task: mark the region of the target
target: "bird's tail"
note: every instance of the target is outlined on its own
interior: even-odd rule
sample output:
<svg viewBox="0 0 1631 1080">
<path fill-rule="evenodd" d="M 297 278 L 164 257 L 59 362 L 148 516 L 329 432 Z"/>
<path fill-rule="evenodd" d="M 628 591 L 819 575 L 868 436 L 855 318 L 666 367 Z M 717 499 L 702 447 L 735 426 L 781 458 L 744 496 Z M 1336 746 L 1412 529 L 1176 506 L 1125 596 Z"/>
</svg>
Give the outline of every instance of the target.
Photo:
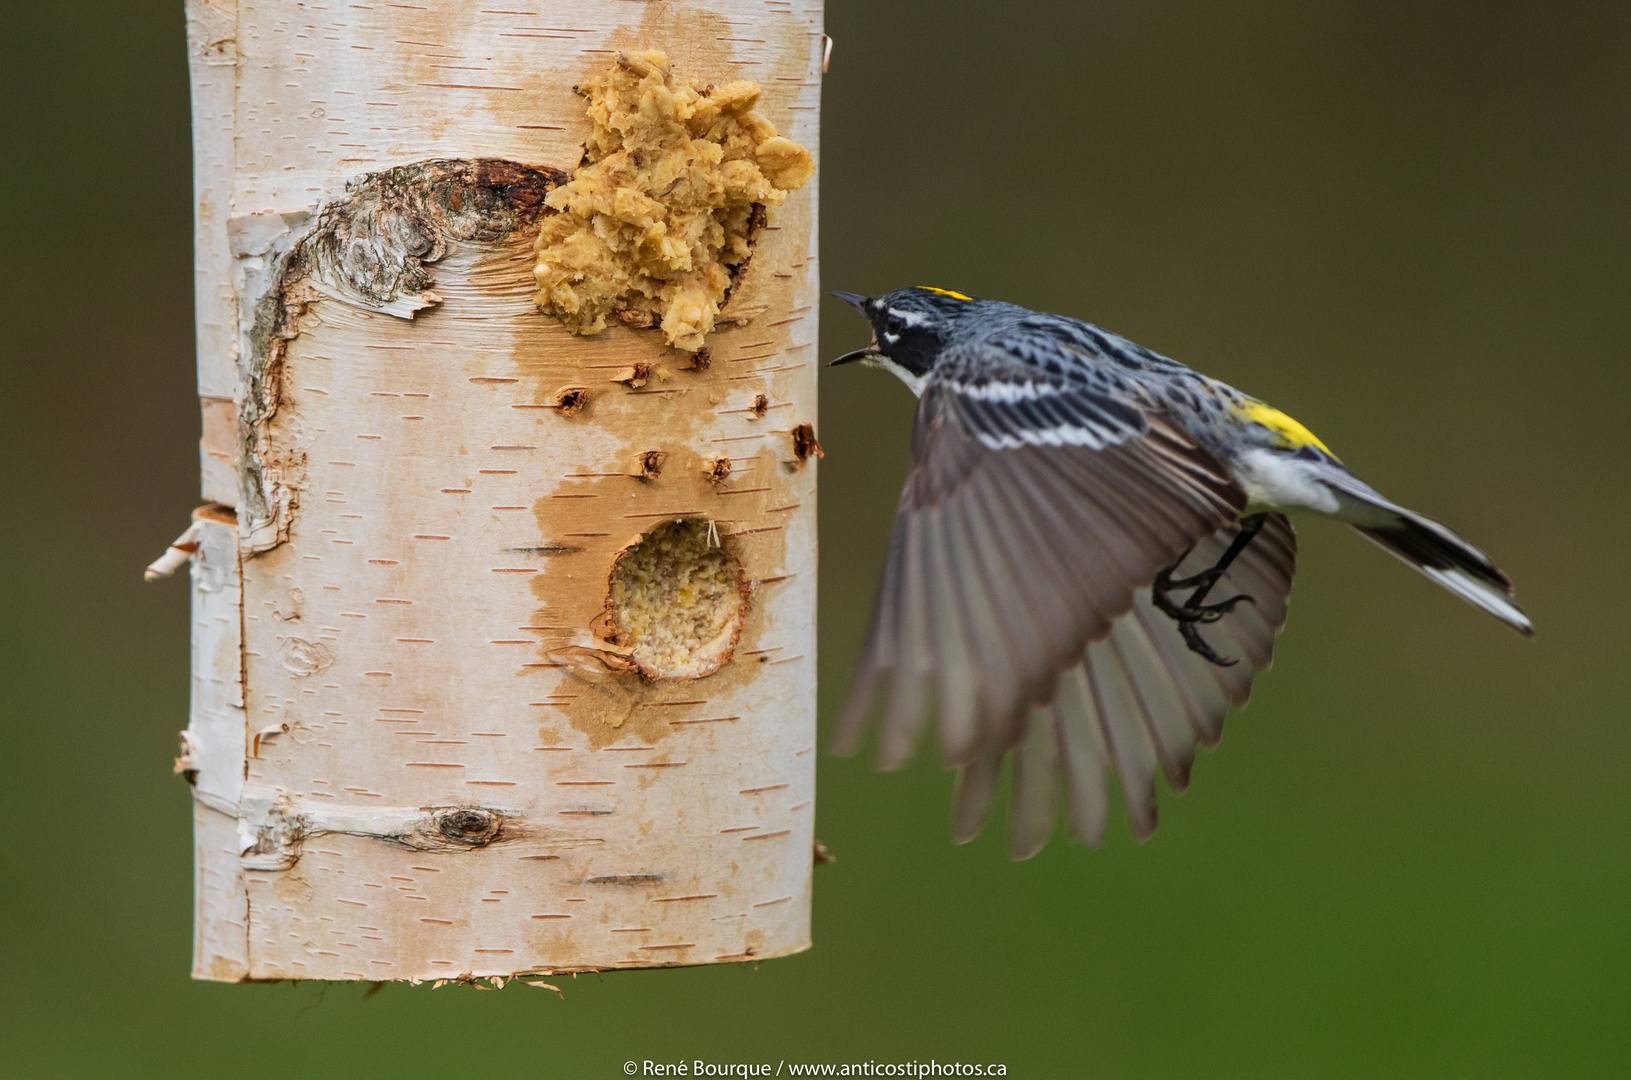
<svg viewBox="0 0 1631 1080">
<path fill-rule="evenodd" d="M 1492 614 L 1526 636 L 1533 636 L 1532 623 L 1515 602 L 1511 582 L 1487 556 L 1442 524 L 1392 503 L 1344 470 L 1337 476 L 1335 471 L 1324 478 L 1338 496 L 1343 508 L 1337 515 L 1387 551 L 1458 596 Z"/>
</svg>

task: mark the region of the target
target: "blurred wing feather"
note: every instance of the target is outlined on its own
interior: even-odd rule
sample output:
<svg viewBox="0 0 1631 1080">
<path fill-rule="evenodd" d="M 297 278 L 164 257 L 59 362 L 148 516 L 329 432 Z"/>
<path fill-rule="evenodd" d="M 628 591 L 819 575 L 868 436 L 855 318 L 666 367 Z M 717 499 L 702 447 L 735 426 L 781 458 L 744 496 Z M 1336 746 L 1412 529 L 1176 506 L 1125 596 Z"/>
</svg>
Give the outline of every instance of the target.
<svg viewBox="0 0 1631 1080">
<path fill-rule="evenodd" d="M 1134 593 L 1191 546 L 1237 516 L 1245 497 L 1216 461 L 1179 431 L 1124 401 L 1125 387 L 1082 371 L 1049 375 L 982 352 L 944 356 L 925 389 L 913 431 L 913 466 L 902 494 L 868 639 L 838 733 L 841 748 L 855 745 L 877 689 L 890 687 L 880 746 L 883 767 L 897 767 L 911 753 L 933 698 L 944 758 L 955 765 L 1018 745 L 1031 709 L 1050 704 L 1060 676 L 1134 604 Z"/>
<path fill-rule="evenodd" d="M 1296 547 L 1289 521 L 1274 514 L 1213 591 L 1211 600 L 1242 592 L 1254 598 L 1202 632 L 1238 665 L 1219 668 L 1188 650 L 1172 620 L 1154 608 L 1149 589 L 1156 575 L 1182 557 L 1181 577 L 1213 565 L 1233 537 L 1246 496 L 1215 458 L 1139 402 L 1137 389 L 1111 366 L 1083 365 L 1053 346 L 1040 358 L 987 342 L 943 354 L 924 389 L 913 430 L 913 464 L 901 497 L 869 632 L 837 731 L 839 751 L 852 750 L 864 731 L 874 697 L 886 696 L 878 754 L 884 768 L 897 768 L 912 754 L 927 718 L 935 716 L 942 755 L 959 770 L 952 808 L 952 834 L 960 843 L 977 836 L 994 804 L 1002 760 L 1013 753 L 1008 840 L 1014 858 L 1028 858 L 1047 843 L 1057 816 L 1062 782 L 1069 827 L 1084 843 L 1099 843 L 1108 817 L 1108 776 L 1116 771 L 1132 829 L 1142 839 L 1156 827 L 1156 772 L 1179 792 L 1187 785 L 1198 744 L 1215 745 L 1227 710 L 1246 701 L 1255 674 L 1269 665 L 1275 636 L 1285 621 Z"/>
<path fill-rule="evenodd" d="M 983 382 L 955 363 L 943 363 L 921 399 L 914 431 L 914 463 L 902 495 L 869 635 L 839 728 L 840 750 L 855 745 L 879 686 L 890 687 L 879 750 L 884 768 L 897 767 L 910 755 L 933 697 L 944 759 L 958 766 L 1021 742 L 1030 709 L 1050 704 L 1059 678 L 1133 606 L 1135 593 L 1198 541 L 1237 517 L 1246 497 L 1213 458 L 1170 425 L 1143 415 L 1101 388 L 1043 380 L 1033 372 L 993 381 L 989 365 L 978 366 Z"/>
<path fill-rule="evenodd" d="M 1156 824 L 1154 774 L 1158 766 L 1175 792 L 1185 790 L 1198 744 L 1216 745 L 1227 709 L 1245 702 L 1255 675 L 1270 666 L 1275 638 L 1285 622 L 1295 560 L 1295 537 L 1288 519 L 1272 514 L 1262 530 L 1217 586 L 1249 594 L 1257 603 L 1238 605 L 1234 612 L 1202 630 L 1217 650 L 1240 660 L 1232 667 L 1217 667 L 1187 649 L 1173 621 L 1154 607 L 1148 588 L 1139 590 L 1132 610 L 1117 621 L 1107 639 L 1090 645 L 1080 667 L 1064 674 L 1052 710 L 1033 712 L 1032 726 L 1046 725 L 1062 752 L 1071 830 L 1085 843 L 1095 846 L 1102 838 L 1106 802 L 1105 764 L 1115 766 L 1132 829 L 1140 839 L 1149 837 Z M 1021 794 L 1017 750 L 1011 816 L 1027 822 L 1026 847 L 1009 844 L 1016 859 L 1035 852 L 1035 793 Z M 1236 525 L 1221 528 L 1186 559 L 1180 575 L 1210 566 L 1234 536 Z M 1091 738 L 1095 721 L 1103 737 Z M 1027 731 L 1024 746 L 1035 733 Z"/>
</svg>

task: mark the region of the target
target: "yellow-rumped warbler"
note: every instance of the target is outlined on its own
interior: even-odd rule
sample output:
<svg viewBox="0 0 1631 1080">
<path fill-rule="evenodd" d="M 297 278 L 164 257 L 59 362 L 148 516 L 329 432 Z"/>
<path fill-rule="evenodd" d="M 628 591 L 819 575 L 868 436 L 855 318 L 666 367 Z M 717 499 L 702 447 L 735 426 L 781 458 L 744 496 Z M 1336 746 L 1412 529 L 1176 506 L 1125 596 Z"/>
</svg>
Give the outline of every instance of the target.
<svg viewBox="0 0 1631 1080">
<path fill-rule="evenodd" d="M 1088 845 L 1100 842 L 1107 814 L 1107 769 L 1115 767 L 1134 832 L 1142 839 L 1155 827 L 1154 774 L 1159 767 L 1175 790 L 1186 788 L 1197 742 L 1215 745 L 1226 709 L 1245 702 L 1285 620 L 1297 545 L 1286 511 L 1309 511 L 1341 519 L 1449 590 L 1528 635 L 1532 625 L 1514 601 L 1509 581 L 1487 557 L 1441 524 L 1395 505 L 1358 479 L 1303 425 L 1261 401 L 1089 323 L 940 289 L 919 286 L 872 298 L 841 292 L 873 325 L 872 344 L 836 359 L 890 369 L 918 395 L 910 471 L 899 504 L 869 632 L 837 734 L 841 753 L 855 748 L 878 690 L 887 691 L 878 753 L 883 768 L 897 768 L 910 755 L 933 703 L 944 758 L 958 769 L 951 825 L 957 843 L 977 836 L 991 808 L 1001 759 L 1014 753 L 1007 842 L 1015 859 L 1033 856 L 1052 834 L 1062 775 L 1070 827 Z M 1218 585 L 1238 593 L 1205 603 Z M 1220 655 L 1201 633 L 1201 626 L 1231 655 Z"/>
</svg>

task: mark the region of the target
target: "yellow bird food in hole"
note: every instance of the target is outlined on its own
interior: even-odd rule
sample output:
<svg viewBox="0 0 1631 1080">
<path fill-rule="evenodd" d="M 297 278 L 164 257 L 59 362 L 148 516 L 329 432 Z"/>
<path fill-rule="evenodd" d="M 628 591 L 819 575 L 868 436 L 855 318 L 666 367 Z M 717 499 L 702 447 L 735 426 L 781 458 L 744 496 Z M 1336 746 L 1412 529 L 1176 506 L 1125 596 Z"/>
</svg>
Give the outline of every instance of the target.
<svg viewBox="0 0 1631 1080">
<path fill-rule="evenodd" d="M 740 634 L 746 607 L 746 583 L 740 563 L 723 543 L 713 522 L 701 519 L 682 519 L 659 524 L 619 555 L 612 567 L 606 617 L 614 643 L 632 649 L 630 657 L 644 675 L 655 678 L 697 678 L 711 674 L 730 658 Z"/>
</svg>

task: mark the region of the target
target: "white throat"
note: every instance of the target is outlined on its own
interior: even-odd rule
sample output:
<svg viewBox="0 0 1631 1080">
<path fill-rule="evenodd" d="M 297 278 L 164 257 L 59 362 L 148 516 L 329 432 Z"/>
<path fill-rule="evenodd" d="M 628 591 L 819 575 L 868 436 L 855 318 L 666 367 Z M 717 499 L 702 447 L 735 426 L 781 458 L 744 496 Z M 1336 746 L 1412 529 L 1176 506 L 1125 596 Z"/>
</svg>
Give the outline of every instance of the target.
<svg viewBox="0 0 1631 1080">
<path fill-rule="evenodd" d="M 885 355 L 879 354 L 864 359 L 863 363 L 867 366 L 877 367 L 889 371 L 901 380 L 917 397 L 921 397 L 927 376 L 914 374 Z"/>
</svg>

